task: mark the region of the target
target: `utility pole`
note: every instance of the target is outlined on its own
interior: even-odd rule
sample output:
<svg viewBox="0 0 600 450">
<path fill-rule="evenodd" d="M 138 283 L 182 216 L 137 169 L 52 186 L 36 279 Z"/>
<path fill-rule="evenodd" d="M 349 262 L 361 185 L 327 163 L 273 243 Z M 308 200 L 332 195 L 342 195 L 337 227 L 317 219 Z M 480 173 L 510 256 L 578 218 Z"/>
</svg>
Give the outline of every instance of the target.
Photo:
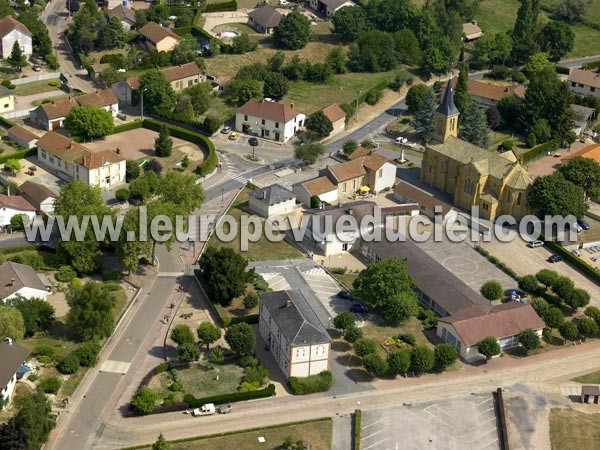
<svg viewBox="0 0 600 450">
<path fill-rule="evenodd" d="M 144 102 L 143 104 L 144 96 L 144 90 L 146 89 L 142 89 L 140 90 L 141 94 L 141 119 L 143 122 L 144 118 Z"/>
<path fill-rule="evenodd" d="M 361 91 L 359 88 L 357 91 L 356 98 L 355 115 L 355 120 L 358 121 L 358 115 L 359 101 L 359 97 L 361 93 Z"/>
</svg>

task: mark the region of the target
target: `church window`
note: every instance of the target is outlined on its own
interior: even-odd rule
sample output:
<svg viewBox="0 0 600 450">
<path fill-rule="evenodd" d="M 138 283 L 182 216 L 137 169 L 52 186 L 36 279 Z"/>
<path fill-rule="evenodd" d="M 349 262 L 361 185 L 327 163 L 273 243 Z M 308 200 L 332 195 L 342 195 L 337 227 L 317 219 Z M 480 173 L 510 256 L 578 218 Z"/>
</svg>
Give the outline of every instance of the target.
<svg viewBox="0 0 600 450">
<path fill-rule="evenodd" d="M 522 198 L 522 194 L 520 191 L 517 195 L 517 199 L 516 203 L 518 207 L 519 206 L 521 205 Z"/>
</svg>

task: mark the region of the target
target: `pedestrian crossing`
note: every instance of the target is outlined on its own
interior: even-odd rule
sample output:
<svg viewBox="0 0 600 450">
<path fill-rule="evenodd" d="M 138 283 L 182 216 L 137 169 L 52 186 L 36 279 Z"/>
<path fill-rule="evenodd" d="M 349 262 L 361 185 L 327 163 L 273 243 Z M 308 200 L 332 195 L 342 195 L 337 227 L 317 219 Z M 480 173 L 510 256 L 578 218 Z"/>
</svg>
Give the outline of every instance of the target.
<svg viewBox="0 0 600 450">
<path fill-rule="evenodd" d="M 325 270 L 321 267 L 316 267 L 303 272 L 302 273 L 303 275 L 314 276 L 324 277 L 328 277 L 329 276 Z"/>
<path fill-rule="evenodd" d="M 227 175 L 232 179 L 241 183 L 245 185 L 248 180 L 248 178 L 240 174 L 239 170 L 236 168 L 235 163 L 232 162 L 227 155 L 223 154 L 221 155 L 227 166 Z"/>
<path fill-rule="evenodd" d="M 290 289 L 290 286 L 285 278 L 279 273 L 259 273 L 265 280 L 273 291 L 286 290 Z"/>
<path fill-rule="evenodd" d="M 260 275 L 262 276 L 264 280 L 268 282 L 272 279 L 281 274 L 277 273 L 261 273 Z"/>
</svg>

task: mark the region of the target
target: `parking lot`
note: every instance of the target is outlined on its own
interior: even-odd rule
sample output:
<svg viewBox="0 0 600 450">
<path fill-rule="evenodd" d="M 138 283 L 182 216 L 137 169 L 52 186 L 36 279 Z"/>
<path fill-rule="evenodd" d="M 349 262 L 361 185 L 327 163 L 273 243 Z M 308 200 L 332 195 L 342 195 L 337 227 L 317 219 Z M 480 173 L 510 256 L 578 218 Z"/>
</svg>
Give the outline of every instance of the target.
<svg viewBox="0 0 600 450">
<path fill-rule="evenodd" d="M 417 449 L 438 450 L 491 450 L 500 448 L 492 395 L 487 393 L 474 396 L 455 398 L 417 404 L 404 404 L 389 408 L 362 411 L 361 438 L 361 450 L 369 450 Z"/>
</svg>

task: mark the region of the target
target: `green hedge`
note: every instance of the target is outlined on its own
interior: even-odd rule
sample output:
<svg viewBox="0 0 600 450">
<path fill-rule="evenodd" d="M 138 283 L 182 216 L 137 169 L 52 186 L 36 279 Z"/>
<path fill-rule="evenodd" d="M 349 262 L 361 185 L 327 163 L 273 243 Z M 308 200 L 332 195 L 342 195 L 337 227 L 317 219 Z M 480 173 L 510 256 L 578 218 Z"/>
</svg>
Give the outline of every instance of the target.
<svg viewBox="0 0 600 450">
<path fill-rule="evenodd" d="M 355 409 L 354 414 L 354 427 L 353 440 L 354 438 L 353 447 L 354 450 L 360 450 L 361 433 L 361 429 L 362 413 L 360 409 Z"/>
<path fill-rule="evenodd" d="M 363 92 L 358 98 L 358 103 L 360 104 L 364 103 L 368 95 L 372 92 L 380 91 L 387 88 L 392 80 L 384 79 L 367 91 Z M 354 115 L 356 107 L 356 100 L 340 105 L 341 109 L 343 109 L 346 114 L 346 122 Z"/>
<path fill-rule="evenodd" d="M 16 125 L 17 124 L 1 116 L 0 117 L 0 126 L 4 127 L 4 128 L 8 129 Z"/>
<path fill-rule="evenodd" d="M 304 395 L 319 392 L 324 392 L 329 390 L 332 385 L 332 374 L 328 371 L 324 371 L 318 374 L 305 377 L 288 377 L 288 383 L 291 390 L 294 395 Z"/>
<path fill-rule="evenodd" d="M 223 404 L 251 400 L 275 396 L 275 385 L 269 384 L 266 388 L 253 391 L 241 392 L 236 392 L 197 399 L 192 394 L 186 394 L 184 397 L 184 401 L 188 404 L 190 408 L 197 408 L 204 404 L 210 403 L 217 404 Z"/>
<path fill-rule="evenodd" d="M 37 154 L 37 148 L 33 148 L 31 149 L 25 149 L 17 151 L 0 156 L 0 164 L 2 164 L 11 159 L 21 159 L 29 157 Z"/>
<path fill-rule="evenodd" d="M 570 69 L 569 67 L 561 66 L 555 66 L 556 73 L 569 75 L 570 73 Z"/>
<path fill-rule="evenodd" d="M 247 314 L 247 315 L 231 317 L 230 321 L 230 325 L 233 325 L 239 323 L 244 322 L 251 325 L 254 324 L 258 324 L 259 320 L 259 315 L 257 314 Z"/>
<path fill-rule="evenodd" d="M 492 255 L 483 248 L 480 245 L 475 246 L 475 250 L 483 256 L 487 258 L 490 262 L 501 270 L 509 276 L 518 282 L 520 278 L 514 270 L 513 270 L 504 263 L 494 256 Z"/>
<path fill-rule="evenodd" d="M 131 122 L 115 126 L 110 134 L 115 134 L 141 128 L 143 125 L 141 120 L 136 120 Z"/>
<path fill-rule="evenodd" d="M 560 139 L 555 139 L 546 142 L 537 146 L 530 150 L 522 154 L 521 158 L 523 164 L 527 163 L 535 159 L 544 153 L 550 151 L 554 151 L 558 149 L 560 141 Z"/>
<path fill-rule="evenodd" d="M 37 244 L 26 244 L 22 245 L 9 248 L 1 248 L 0 251 L 0 255 L 4 255 L 22 252 L 25 251 L 32 251 L 39 250 L 41 249 L 41 245 Z"/>
<path fill-rule="evenodd" d="M 582 69 L 586 70 L 590 70 L 600 68 L 600 60 L 596 60 L 596 61 L 587 62 L 582 64 Z"/>
<path fill-rule="evenodd" d="M 237 4 L 236 0 L 232 0 L 226 2 L 207 4 L 204 9 L 204 12 L 211 12 L 232 11 L 237 11 Z"/>
</svg>

